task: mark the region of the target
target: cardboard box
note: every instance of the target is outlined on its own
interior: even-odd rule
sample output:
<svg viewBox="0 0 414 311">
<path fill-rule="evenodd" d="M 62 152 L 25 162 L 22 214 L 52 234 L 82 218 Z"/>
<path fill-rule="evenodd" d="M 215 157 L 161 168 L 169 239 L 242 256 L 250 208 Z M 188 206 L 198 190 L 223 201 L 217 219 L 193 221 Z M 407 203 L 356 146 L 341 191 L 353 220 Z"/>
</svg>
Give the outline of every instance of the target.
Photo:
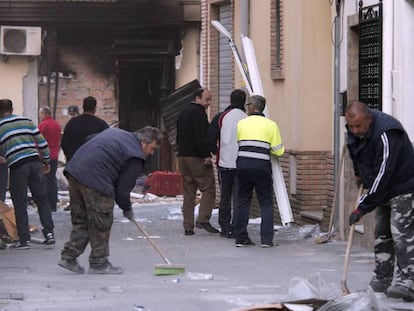
<svg viewBox="0 0 414 311">
<path fill-rule="evenodd" d="M 0 199 L 0 216 L 6 230 L 9 236 L 12 240 L 18 240 L 18 236 L 15 217 L 14 210 L 8 206 L 2 201 Z"/>
</svg>

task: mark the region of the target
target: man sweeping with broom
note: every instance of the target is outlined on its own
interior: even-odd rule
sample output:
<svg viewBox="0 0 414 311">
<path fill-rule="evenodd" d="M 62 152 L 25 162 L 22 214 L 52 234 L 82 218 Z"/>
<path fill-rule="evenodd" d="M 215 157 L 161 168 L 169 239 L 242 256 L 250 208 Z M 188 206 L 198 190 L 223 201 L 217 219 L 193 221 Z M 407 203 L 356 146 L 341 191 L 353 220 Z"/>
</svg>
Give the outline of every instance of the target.
<svg viewBox="0 0 414 311">
<path fill-rule="evenodd" d="M 358 206 L 351 214 L 349 221 L 350 225 L 356 224 L 363 215 L 376 209 L 375 240 L 375 269 L 370 285 L 375 292 L 385 292 L 388 297 L 401 298 L 407 301 L 414 301 L 414 242 L 413 238 L 414 228 L 414 203 L 413 199 L 414 187 L 414 150 L 407 134 L 400 122 L 393 117 L 379 111 L 371 110 L 363 102 L 353 102 L 347 107 L 346 116 L 348 135 L 347 143 L 357 179 L 367 189 L 367 193 L 359 197 Z M 395 280 L 393 281 L 395 265 L 396 267 Z"/>
<path fill-rule="evenodd" d="M 109 261 L 109 243 L 110 233 L 113 221 L 113 214 L 114 200 L 123 211 L 123 215 L 130 220 L 135 220 L 130 200 L 130 193 L 134 186 L 138 177 L 143 171 L 146 157 L 153 154 L 160 144 L 160 134 L 157 128 L 147 126 L 133 133 L 114 128 L 108 129 L 98 134 L 79 148 L 65 168 L 64 172 L 69 182 L 72 228 L 70 239 L 65 245 L 61 253 L 61 259 L 57 265 L 79 274 L 84 273 L 84 268 L 79 265 L 77 257 L 83 253 L 89 242 L 92 250 L 89 257 L 89 274 L 123 274 L 122 268 L 113 266 Z"/>
</svg>

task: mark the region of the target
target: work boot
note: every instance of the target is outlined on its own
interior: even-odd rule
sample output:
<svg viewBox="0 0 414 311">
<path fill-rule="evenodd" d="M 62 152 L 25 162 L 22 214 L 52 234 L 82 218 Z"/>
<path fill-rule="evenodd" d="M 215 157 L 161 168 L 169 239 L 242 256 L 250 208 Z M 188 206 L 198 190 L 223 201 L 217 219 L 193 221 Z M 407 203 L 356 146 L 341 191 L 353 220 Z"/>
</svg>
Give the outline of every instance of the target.
<svg viewBox="0 0 414 311">
<path fill-rule="evenodd" d="M 108 263 L 104 268 L 92 267 L 89 268 L 88 273 L 89 274 L 121 274 L 123 273 L 123 269 L 120 267 L 116 267 L 114 266 L 110 263 Z"/>
<path fill-rule="evenodd" d="M 387 292 L 386 290 L 386 294 L 388 297 L 395 298 L 400 298 L 404 300 L 405 301 L 410 302 L 414 301 L 414 291 L 409 288 L 402 285 L 397 284 L 388 288 Z"/>
<path fill-rule="evenodd" d="M 200 229 L 205 229 L 207 232 L 212 233 L 219 233 L 219 230 L 215 228 L 208 222 L 196 222 L 196 227 Z"/>
<path fill-rule="evenodd" d="M 187 236 L 194 235 L 194 230 L 192 229 L 185 229 L 185 235 Z"/>
<path fill-rule="evenodd" d="M 80 266 L 76 258 L 74 259 L 61 259 L 58 263 L 59 266 L 70 271 L 80 274 L 83 274 L 85 270 L 84 269 L 82 266 Z"/>
<path fill-rule="evenodd" d="M 374 276 L 371 280 L 369 284 L 370 286 L 373 290 L 375 292 L 385 293 L 390 286 L 391 286 L 391 281 L 393 280 L 385 279 L 378 279 L 378 278 Z"/>
</svg>

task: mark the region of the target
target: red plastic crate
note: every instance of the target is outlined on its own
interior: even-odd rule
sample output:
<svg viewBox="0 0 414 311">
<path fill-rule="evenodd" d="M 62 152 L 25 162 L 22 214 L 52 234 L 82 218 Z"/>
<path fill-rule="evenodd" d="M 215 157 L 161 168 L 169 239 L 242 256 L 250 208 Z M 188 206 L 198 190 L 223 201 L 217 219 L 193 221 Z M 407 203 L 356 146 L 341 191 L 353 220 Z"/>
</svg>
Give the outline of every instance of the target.
<svg viewBox="0 0 414 311">
<path fill-rule="evenodd" d="M 169 172 L 165 171 L 155 171 L 146 178 L 145 184 L 150 188 L 146 191 L 159 196 L 172 196 L 181 195 L 183 192 L 182 181 L 180 173 Z"/>
</svg>

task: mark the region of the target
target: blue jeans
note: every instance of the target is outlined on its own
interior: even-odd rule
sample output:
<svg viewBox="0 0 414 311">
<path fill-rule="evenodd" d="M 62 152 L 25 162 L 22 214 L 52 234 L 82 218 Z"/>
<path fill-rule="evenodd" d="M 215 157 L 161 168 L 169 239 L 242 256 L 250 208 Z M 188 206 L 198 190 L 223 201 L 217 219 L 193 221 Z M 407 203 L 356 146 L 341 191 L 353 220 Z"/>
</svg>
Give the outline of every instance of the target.
<svg viewBox="0 0 414 311">
<path fill-rule="evenodd" d="M 46 193 L 46 179 L 43 173 L 41 163 L 37 159 L 17 167 L 10 168 L 10 190 L 11 198 L 13 202 L 17 228 L 20 242 L 23 243 L 30 241 L 29 224 L 28 220 L 27 207 L 28 201 L 27 190 L 28 186 L 32 194 L 33 199 L 37 206 L 40 220 L 43 227 L 43 234 L 53 232 L 54 227 L 51 212 Z"/>
<path fill-rule="evenodd" d="M 235 219 L 235 232 L 236 242 L 247 240 L 248 236 L 247 227 L 249 219 L 252 194 L 253 189 L 255 189 L 257 198 L 260 206 L 261 220 L 261 225 L 260 232 L 262 244 L 270 244 L 273 242 L 274 232 L 273 207 L 272 198 L 273 200 L 272 176 L 271 172 L 254 169 L 240 169 L 237 176 L 238 180 L 238 196 Z"/>
</svg>

